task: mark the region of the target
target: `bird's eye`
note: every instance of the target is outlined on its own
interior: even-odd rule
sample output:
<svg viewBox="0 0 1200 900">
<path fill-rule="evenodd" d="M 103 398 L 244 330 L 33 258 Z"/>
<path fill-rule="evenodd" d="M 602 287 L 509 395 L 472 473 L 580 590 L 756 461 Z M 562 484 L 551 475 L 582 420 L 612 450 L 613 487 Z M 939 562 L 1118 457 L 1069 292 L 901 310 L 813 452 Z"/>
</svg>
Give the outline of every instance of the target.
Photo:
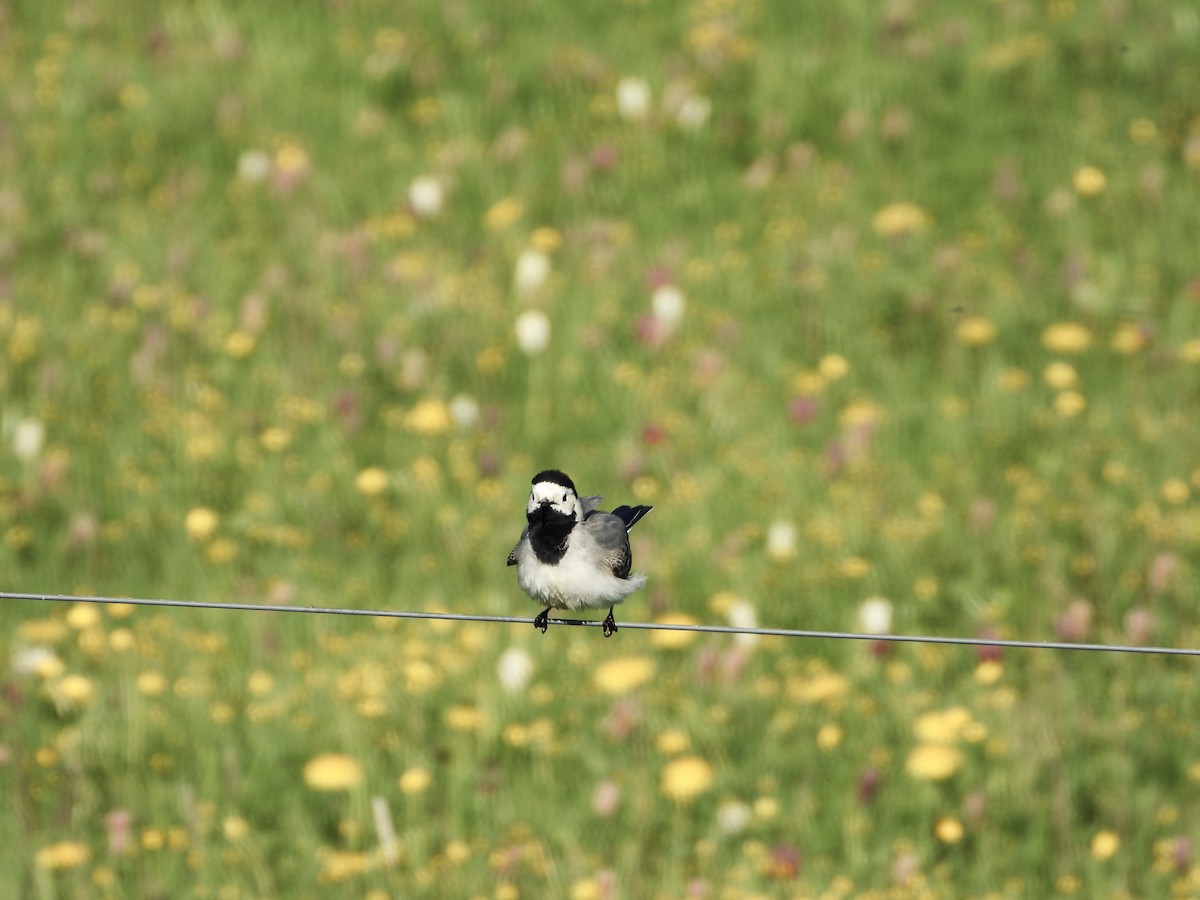
<svg viewBox="0 0 1200 900">
<path fill-rule="evenodd" d="M 563 502 L 566 503 L 568 499 L 568 494 L 564 493 L 563 498 Z"/>
</svg>

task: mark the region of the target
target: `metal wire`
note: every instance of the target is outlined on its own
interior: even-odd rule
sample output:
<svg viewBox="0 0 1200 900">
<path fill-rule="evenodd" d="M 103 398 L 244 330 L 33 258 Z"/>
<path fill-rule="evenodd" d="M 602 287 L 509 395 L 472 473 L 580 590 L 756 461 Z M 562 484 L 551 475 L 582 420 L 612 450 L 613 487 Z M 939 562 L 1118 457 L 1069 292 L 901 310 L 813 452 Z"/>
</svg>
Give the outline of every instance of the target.
<svg viewBox="0 0 1200 900">
<path fill-rule="evenodd" d="M 1188 648 L 1046 641 L 1007 640 L 976 637 L 950 637 L 921 635 L 867 634 L 862 633 L 677 623 L 621 622 L 619 630 L 674 631 L 814 639 L 933 644 L 1020 649 L 1105 652 L 1200 657 L 1200 648 Z M 532 618 L 428 611 L 409 611 L 329 607 L 228 603 L 212 601 L 196 601 L 14 592 L 0 592 L 0 600 L 48 601 L 55 602 L 119 604 L 141 606 L 223 610 L 243 612 L 296 613 L 430 620 L 465 621 L 532 625 Z M 569 626 L 598 627 L 603 623 L 598 620 L 549 619 L 549 624 Z"/>
</svg>

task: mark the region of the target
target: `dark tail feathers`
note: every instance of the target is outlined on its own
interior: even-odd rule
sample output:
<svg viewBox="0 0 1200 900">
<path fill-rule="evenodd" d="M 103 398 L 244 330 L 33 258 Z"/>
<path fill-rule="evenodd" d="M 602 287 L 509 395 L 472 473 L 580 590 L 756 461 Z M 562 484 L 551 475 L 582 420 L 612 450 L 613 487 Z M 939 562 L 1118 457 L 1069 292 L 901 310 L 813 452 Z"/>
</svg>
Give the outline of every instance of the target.
<svg viewBox="0 0 1200 900">
<path fill-rule="evenodd" d="M 621 519 L 625 526 L 627 531 L 631 529 L 639 520 L 652 510 L 653 506 L 636 506 L 632 507 L 623 505 L 612 510 L 611 514 Z"/>
</svg>

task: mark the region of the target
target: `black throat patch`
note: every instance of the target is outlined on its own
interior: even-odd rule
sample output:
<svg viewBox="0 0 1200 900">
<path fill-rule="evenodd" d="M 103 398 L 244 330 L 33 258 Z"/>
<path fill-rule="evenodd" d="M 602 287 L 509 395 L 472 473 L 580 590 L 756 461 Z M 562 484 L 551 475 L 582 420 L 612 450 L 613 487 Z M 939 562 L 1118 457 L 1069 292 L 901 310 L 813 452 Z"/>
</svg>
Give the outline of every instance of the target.
<svg viewBox="0 0 1200 900">
<path fill-rule="evenodd" d="M 550 508 L 542 507 L 528 517 L 528 540 L 539 561 L 548 565 L 556 565 L 562 558 L 566 551 L 568 537 L 576 523 L 574 518 Z"/>
</svg>

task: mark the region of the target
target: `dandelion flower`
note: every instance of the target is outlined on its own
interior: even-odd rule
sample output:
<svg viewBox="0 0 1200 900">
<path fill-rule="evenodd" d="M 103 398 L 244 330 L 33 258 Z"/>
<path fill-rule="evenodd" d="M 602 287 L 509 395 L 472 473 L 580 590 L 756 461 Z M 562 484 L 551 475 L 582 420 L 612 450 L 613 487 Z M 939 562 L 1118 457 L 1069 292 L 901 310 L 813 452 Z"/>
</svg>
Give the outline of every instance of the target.
<svg viewBox="0 0 1200 900">
<path fill-rule="evenodd" d="M 706 760 L 696 756 L 688 756 L 673 760 L 664 766 L 661 773 L 661 789 L 664 795 L 675 802 L 688 802 L 711 789 L 714 779 L 714 770 Z"/>
<path fill-rule="evenodd" d="M 422 793 L 430 786 L 432 779 L 430 772 L 422 767 L 414 767 L 406 770 L 399 778 L 398 784 L 402 792 L 408 795 L 414 795 Z"/>
<path fill-rule="evenodd" d="M 563 238 L 560 232 L 552 227 L 542 226 L 534 230 L 530 237 L 530 245 L 534 250 L 544 253 L 550 253 L 557 249 L 562 243 Z"/>
<path fill-rule="evenodd" d="M 1107 182 L 1105 174 L 1098 168 L 1091 166 L 1084 166 L 1075 172 L 1072 181 L 1076 193 L 1083 197 L 1096 197 L 1105 190 Z"/>
<path fill-rule="evenodd" d="M 926 743 L 914 747 L 908 755 L 905 766 L 907 773 L 912 777 L 919 780 L 941 781 L 951 777 L 961 768 L 965 761 L 962 753 L 956 746 L 940 743 Z"/>
<path fill-rule="evenodd" d="M 680 630 L 664 630 L 652 632 L 650 639 L 651 643 L 655 646 L 662 649 L 680 649 L 691 644 L 696 638 L 696 632 Z M 691 616 L 683 613 L 667 613 L 655 620 L 660 624 L 685 625 L 693 625 L 698 624 L 698 620 Z"/>
<path fill-rule="evenodd" d="M 743 831 L 750 823 L 753 817 L 753 811 L 749 805 L 739 800 L 729 800 L 722 803 L 717 809 L 717 827 L 722 834 L 735 835 Z"/>
<path fill-rule="evenodd" d="M 949 743 L 960 738 L 963 732 L 973 721 L 971 714 L 965 707 L 955 706 L 942 710 L 929 711 L 918 716 L 914 724 L 914 733 L 918 740 L 928 743 Z"/>
<path fill-rule="evenodd" d="M 55 698 L 73 707 L 79 707 L 89 704 L 94 694 L 94 685 L 91 680 L 81 674 L 71 674 L 63 677 L 54 688 Z"/>
<path fill-rule="evenodd" d="M 931 223 L 930 217 L 921 207 L 909 202 L 898 202 L 889 205 L 878 211 L 872 220 L 872 229 L 882 237 L 902 237 L 926 231 Z"/>
<path fill-rule="evenodd" d="M 205 541 L 214 533 L 219 523 L 219 518 L 216 512 L 206 507 L 196 507 L 189 511 L 185 518 L 185 529 L 189 538 L 195 541 Z"/>
<path fill-rule="evenodd" d="M 959 322 L 956 331 L 956 336 L 959 342 L 967 346 L 983 346 L 993 341 L 997 333 L 996 325 L 990 320 L 982 316 L 970 316 Z"/>
<path fill-rule="evenodd" d="M 595 686 L 606 693 L 613 695 L 626 694 L 649 682 L 657 670 L 654 661 L 646 656 L 625 656 L 612 658 L 600 664 L 594 672 L 593 679 Z"/>
<path fill-rule="evenodd" d="M 1059 415 L 1065 418 L 1073 418 L 1079 415 L 1086 409 L 1087 401 L 1083 394 L 1076 391 L 1064 391 L 1055 398 L 1054 408 Z"/>
<path fill-rule="evenodd" d="M 1092 332 L 1087 326 L 1074 322 L 1058 322 L 1047 327 L 1042 333 L 1041 339 L 1044 347 L 1054 353 L 1073 354 L 1082 352 L 1088 348 L 1092 341 Z"/>
<path fill-rule="evenodd" d="M 934 831 L 935 835 L 939 841 L 945 844 L 955 844 L 962 840 L 965 832 L 963 825 L 959 820 L 953 817 L 944 817 L 936 823 Z"/>
<path fill-rule="evenodd" d="M 71 606 L 66 616 L 66 622 L 72 629 L 83 630 L 96 626 L 100 620 L 100 615 L 97 605 L 89 603 L 78 603 Z"/>
<path fill-rule="evenodd" d="M 1093 836 L 1090 847 L 1092 855 L 1095 859 L 1102 861 L 1110 859 L 1118 852 L 1120 845 L 1120 838 L 1115 832 L 1108 830 L 1102 830 Z"/>
<path fill-rule="evenodd" d="M 442 434 L 449 430 L 452 424 L 452 419 L 450 411 L 446 404 L 438 399 L 427 399 L 419 402 L 411 409 L 405 417 L 405 427 L 414 433 L 427 436 L 434 436 Z"/>
<path fill-rule="evenodd" d="M 369 467 L 360 471 L 355 478 L 355 489 L 365 496 L 376 496 L 386 490 L 389 484 L 389 477 L 387 472 L 379 467 Z"/>
<path fill-rule="evenodd" d="M 325 753 L 314 757 L 304 766 L 303 775 L 305 784 L 314 790 L 327 791 L 337 791 L 346 790 L 356 787 L 362 783 L 364 775 L 361 765 L 356 759 L 346 754 L 334 753 Z"/>
<path fill-rule="evenodd" d="M 516 320 L 515 329 L 518 345 L 522 351 L 528 355 L 537 355 L 544 351 L 548 345 L 550 334 L 550 323 L 548 317 L 542 312 L 538 310 L 529 310 L 522 313 Z"/>
<path fill-rule="evenodd" d="M 87 862 L 90 857 L 90 850 L 87 845 L 76 841 L 65 841 L 48 845 L 38 850 L 35 859 L 38 867 L 47 870 L 58 870 L 75 868 Z"/>
<path fill-rule="evenodd" d="M 817 371 L 824 380 L 830 382 L 839 380 L 847 375 L 850 370 L 850 364 L 843 355 L 835 353 L 830 353 L 822 357 L 817 366 Z"/>
<path fill-rule="evenodd" d="M 1056 390 L 1066 390 L 1075 386 L 1079 380 L 1075 368 L 1066 362 L 1057 361 L 1048 365 L 1044 371 L 1043 378 L 1046 384 Z"/>
<path fill-rule="evenodd" d="M 684 752 L 690 748 L 690 739 L 686 732 L 679 729 L 669 729 L 659 734 L 655 742 L 658 751 L 666 755 L 676 755 Z"/>
<path fill-rule="evenodd" d="M 491 206 L 485 214 L 484 221 L 488 229 L 494 231 L 503 231 L 515 224 L 524 215 L 524 203 L 515 197 L 505 197 Z"/>
</svg>

